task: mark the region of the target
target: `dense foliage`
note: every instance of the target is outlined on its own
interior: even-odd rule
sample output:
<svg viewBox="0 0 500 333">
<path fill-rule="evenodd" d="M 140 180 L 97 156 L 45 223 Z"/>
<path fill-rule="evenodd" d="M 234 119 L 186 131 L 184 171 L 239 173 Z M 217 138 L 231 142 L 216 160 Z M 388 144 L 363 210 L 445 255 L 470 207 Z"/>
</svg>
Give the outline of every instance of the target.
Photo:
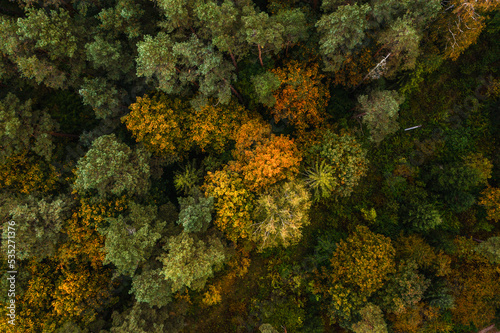
<svg viewBox="0 0 500 333">
<path fill-rule="evenodd" d="M 470 333 L 500 322 L 500 2 L 491 0 L 220 0 L 0 0 L 0 193 L 1 257 L 0 332 L 55 333 L 245 332 Z"/>
</svg>

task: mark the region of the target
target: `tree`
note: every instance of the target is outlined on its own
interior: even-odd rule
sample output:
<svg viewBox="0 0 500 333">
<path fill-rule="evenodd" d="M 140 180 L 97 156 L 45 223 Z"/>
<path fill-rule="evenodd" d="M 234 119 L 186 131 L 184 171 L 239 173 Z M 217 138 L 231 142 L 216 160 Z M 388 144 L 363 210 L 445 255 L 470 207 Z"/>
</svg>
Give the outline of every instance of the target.
<svg viewBox="0 0 500 333">
<path fill-rule="evenodd" d="M 135 39 L 142 35 L 142 31 L 141 22 L 138 21 L 143 17 L 145 12 L 141 6 L 141 4 L 130 0 L 117 0 L 115 7 L 103 8 L 96 17 L 100 20 L 99 28 L 105 31 L 107 35 L 118 35 L 118 33 L 125 33 L 129 39 Z"/>
<path fill-rule="evenodd" d="M 198 4 L 195 9 L 197 17 L 203 24 L 207 31 L 211 36 L 212 44 L 221 51 L 229 53 L 235 68 L 237 68 L 237 61 L 246 55 L 249 51 L 249 47 L 241 30 L 242 22 L 241 17 L 243 9 L 239 7 L 240 3 L 236 3 L 226 0 L 221 4 L 211 1 L 204 3 Z"/>
<path fill-rule="evenodd" d="M 59 242 L 63 240 L 62 227 L 65 219 L 69 217 L 68 213 L 71 205 L 70 199 L 64 196 L 51 200 L 51 198 L 43 198 L 39 199 L 32 196 L 29 196 L 16 204 L 10 212 L 12 219 L 16 223 L 14 227 L 17 250 L 16 255 L 18 259 L 23 260 L 34 258 L 39 261 L 56 254 L 56 248 Z M 8 225 L 5 221 L 3 230 L 4 238 L 7 239 Z M 2 245 L 7 248 L 7 242 Z"/>
<path fill-rule="evenodd" d="M 78 92 L 83 99 L 83 103 L 92 107 L 95 113 L 96 118 L 101 119 L 115 116 L 120 113 L 121 100 L 123 93 L 122 91 L 119 92 L 115 85 L 100 77 L 91 79 L 85 78 Z"/>
<path fill-rule="evenodd" d="M 130 113 L 122 118 L 122 122 L 126 124 L 128 130 L 130 130 L 138 142 L 143 142 L 146 147 L 153 152 L 160 154 L 169 155 L 181 156 L 190 149 L 190 143 L 182 137 L 185 132 L 184 125 L 186 121 L 185 110 L 190 107 L 184 102 L 177 98 L 170 98 L 163 94 L 156 94 L 151 97 L 147 96 L 142 97 L 138 97 L 136 102 L 130 105 Z"/>
<path fill-rule="evenodd" d="M 450 0 L 445 11 L 438 19 L 436 23 L 437 26 L 443 36 L 445 46 L 444 57 L 456 60 L 468 47 L 476 42 L 481 32 L 485 26 L 485 14 L 500 8 L 498 2 L 486 0 L 473 1 L 469 0 Z"/>
<path fill-rule="evenodd" d="M 60 89 L 66 86 L 74 86 L 77 82 L 80 74 L 85 65 L 83 54 L 78 46 L 81 42 L 82 28 L 73 22 L 68 12 L 60 8 L 56 10 L 46 10 L 42 8 L 26 7 L 25 12 L 25 17 L 21 17 L 16 21 L 4 17 L 0 18 L 1 25 L 0 34 L 8 41 L 1 49 L 17 67 L 23 76 L 29 78 L 34 78 L 38 84 L 42 83 L 51 88 Z"/>
<path fill-rule="evenodd" d="M 138 148 L 132 149 L 125 144 L 120 142 L 114 134 L 99 137 L 93 142 L 91 147 L 87 154 L 78 161 L 74 186 L 75 190 L 82 192 L 90 190 L 97 190 L 98 194 L 103 197 L 110 195 L 120 195 L 126 192 L 132 195 L 136 194 L 140 195 L 147 192 L 149 185 L 149 155 L 143 148 Z"/>
<path fill-rule="evenodd" d="M 306 66 L 295 61 L 290 61 L 285 67 L 272 70 L 281 83 L 280 87 L 273 92 L 273 97 L 277 101 L 271 111 L 276 122 L 283 120 L 288 121 L 300 131 L 304 130 L 310 126 L 319 126 L 324 120 L 324 114 L 330 95 L 327 87 L 320 81 L 325 77 L 319 73 L 318 65 L 314 64 Z"/>
<path fill-rule="evenodd" d="M 304 174 L 305 183 L 312 193 L 313 200 L 318 201 L 324 198 L 328 198 L 331 196 L 338 184 L 335 176 L 333 168 L 323 160 L 321 162 L 317 162 L 311 167 L 307 168 Z"/>
<path fill-rule="evenodd" d="M 193 110 L 186 121 L 187 123 L 185 137 L 192 141 L 193 144 L 203 151 L 213 152 L 219 154 L 226 151 L 230 143 L 237 135 L 237 129 L 246 121 L 250 118 L 250 113 L 233 99 L 226 104 L 221 104 L 212 99 L 208 99 L 208 103 L 199 110 Z"/>
<path fill-rule="evenodd" d="M 387 327 L 383 317 L 383 314 L 381 310 L 378 306 L 371 303 L 369 303 L 359 311 L 362 319 L 362 320 L 352 326 L 351 329 L 356 333 L 387 333 Z"/>
<path fill-rule="evenodd" d="M 387 60 L 383 65 L 383 74 L 388 77 L 393 77 L 396 72 L 400 70 L 414 69 L 416 62 L 416 60 L 420 53 L 419 46 L 422 37 L 421 33 L 416 26 L 413 19 L 406 17 L 403 18 L 399 18 L 394 22 L 384 31 L 379 35 L 378 42 L 385 51 Z"/>
<path fill-rule="evenodd" d="M 278 136 L 272 134 L 268 134 L 270 130 L 268 125 L 262 125 L 260 121 L 251 120 L 241 126 L 237 134 L 236 145 L 233 155 L 237 160 L 230 164 L 229 168 L 233 171 L 241 173 L 246 187 L 251 190 L 257 190 L 265 188 L 281 180 L 294 178 L 292 177 L 298 173 L 298 166 L 302 158 L 300 152 L 292 139 L 282 135 Z M 247 136 L 249 132 L 253 135 Z"/>
<path fill-rule="evenodd" d="M 288 9 L 280 10 L 273 18 L 276 23 L 280 24 L 284 27 L 283 36 L 286 46 L 286 51 L 290 47 L 308 38 L 308 25 L 306 21 L 306 17 L 305 13 L 298 8 L 293 9 Z"/>
<path fill-rule="evenodd" d="M 130 72 L 134 65 L 132 57 L 124 55 L 127 54 L 118 40 L 111 41 L 100 35 L 95 35 L 93 42 L 88 43 L 85 45 L 87 60 L 91 62 L 95 70 L 107 70 L 107 77 L 114 80 L 118 80 L 122 74 L 125 74 Z"/>
<path fill-rule="evenodd" d="M 396 271 L 390 275 L 388 281 L 385 285 L 384 289 L 380 291 L 382 298 L 382 304 L 384 309 L 396 314 L 400 314 L 417 305 L 423 298 L 426 291 L 430 285 L 430 281 L 428 280 L 422 275 L 418 273 L 418 266 L 416 262 L 411 260 L 402 260 L 397 265 Z"/>
<path fill-rule="evenodd" d="M 493 264 L 499 264 L 500 262 L 500 237 L 490 237 L 485 241 L 480 243 L 475 249 L 475 251 L 481 254 L 485 257 Z"/>
<path fill-rule="evenodd" d="M 246 188 L 240 175 L 226 168 L 222 170 L 213 172 L 208 172 L 203 187 L 206 197 L 214 197 L 215 201 L 214 205 L 216 214 L 214 221 L 215 226 L 225 234 L 228 239 L 235 242 L 240 238 L 247 238 L 250 232 L 250 226 L 252 223 L 252 213 L 254 205 L 255 195 Z"/>
<path fill-rule="evenodd" d="M 220 270 L 226 259 L 225 250 L 220 240 L 214 237 L 209 237 L 207 241 L 199 240 L 184 231 L 181 234 L 171 237 L 164 247 L 165 253 L 161 254 L 158 259 L 162 262 L 163 266 L 161 273 L 164 278 L 172 283 L 172 292 L 175 293 L 183 290 L 187 287 L 193 290 L 201 290 L 205 285 L 208 278 L 213 276 L 214 272 Z"/>
<path fill-rule="evenodd" d="M 452 211 L 459 213 L 465 211 L 475 203 L 475 197 L 471 192 L 480 184 L 481 180 L 480 170 L 471 168 L 466 165 L 458 163 L 451 163 L 447 165 L 437 165 L 433 166 L 426 176 L 428 185 L 430 189 L 441 196 Z"/>
<path fill-rule="evenodd" d="M 126 275 L 133 276 L 137 268 L 148 260 L 156 243 L 161 238 L 167 222 L 160 222 L 156 220 L 157 208 L 153 206 L 141 206 L 131 201 L 128 206 L 130 214 L 126 217 L 120 215 L 116 218 L 111 218 L 107 219 L 108 226 L 99 229 L 100 233 L 105 236 L 105 248 L 106 256 L 104 264 L 113 263 L 117 268 L 118 273 Z"/>
<path fill-rule="evenodd" d="M 486 189 L 481 192 L 480 201 L 477 203 L 485 208 L 487 213 L 487 219 L 497 222 L 500 221 L 500 188 L 491 187 L 487 187 Z"/>
<path fill-rule="evenodd" d="M 152 307 L 156 307 L 160 308 L 166 305 L 172 301 L 172 285 L 170 281 L 164 279 L 160 269 L 146 269 L 141 272 L 141 274 L 136 274 L 133 278 L 130 293 L 134 295 L 137 301 L 147 303 Z"/>
<path fill-rule="evenodd" d="M 396 91 L 390 91 L 384 90 L 382 91 L 374 91 L 367 95 L 362 95 L 358 96 L 359 108 L 363 116 L 363 123 L 367 124 L 371 135 L 371 140 L 378 144 L 382 141 L 385 136 L 395 133 L 399 127 L 399 126 L 396 120 L 398 116 L 399 106 L 404 100 Z"/>
<path fill-rule="evenodd" d="M 499 301 L 497 296 L 500 292 L 499 273 L 496 266 L 490 263 L 488 259 L 475 251 L 476 245 L 471 239 L 467 239 L 459 237 L 454 240 L 455 249 L 452 262 L 452 268 L 451 272 L 447 277 L 448 284 L 455 299 L 455 306 L 451 311 L 453 315 L 453 321 L 465 325 L 473 324 L 477 327 L 482 327 L 488 324 L 493 320 Z"/>
<path fill-rule="evenodd" d="M 271 72 L 267 71 L 265 73 L 253 76 L 251 80 L 259 102 L 269 107 L 274 106 L 277 101 L 275 97 L 273 96 L 273 92 L 280 87 L 281 83 L 280 79 L 276 75 Z"/>
<path fill-rule="evenodd" d="M 30 150 L 49 161 L 51 158 L 54 147 L 51 134 L 58 130 L 58 125 L 50 116 L 47 111 L 33 110 L 31 98 L 23 103 L 13 93 L 8 93 L 6 97 L 0 101 L 0 138 L 2 142 L 0 145 L 0 150 L 1 164 L 8 162 L 10 158 L 27 150 Z"/>
<path fill-rule="evenodd" d="M 326 165 L 330 166 L 333 171 L 332 174 L 335 179 L 335 182 L 328 181 L 326 188 L 334 186 L 333 193 L 342 196 L 349 196 L 366 172 L 368 163 L 365 157 L 366 153 L 352 135 L 345 133 L 339 135 L 334 133 L 329 130 L 325 130 L 322 135 L 321 142 L 313 145 L 309 148 L 307 160 L 311 164 L 317 161 L 325 161 Z M 313 174 L 310 174 L 306 181 L 310 186 L 316 186 L 313 177 L 317 177 Z M 330 177 L 325 174 L 325 177 Z"/>
<path fill-rule="evenodd" d="M 201 193 L 198 195 L 190 196 L 186 198 L 178 198 L 180 206 L 179 220 L 176 222 L 184 227 L 184 231 L 188 233 L 193 232 L 205 232 L 212 219 L 212 213 L 214 201 L 213 197 L 204 198 Z"/>
<path fill-rule="evenodd" d="M 285 29 L 282 24 L 273 20 L 266 12 L 257 12 L 253 6 L 244 6 L 242 18 L 243 26 L 243 32 L 248 43 L 257 45 L 258 51 L 258 55 L 261 66 L 264 67 L 262 55 L 264 49 L 274 50 L 276 52 L 280 50 L 284 44 L 283 35 Z"/>
<path fill-rule="evenodd" d="M 161 32 L 154 38 L 147 34 L 143 41 L 138 43 L 137 72 L 138 77 L 157 78 L 157 87 L 165 93 L 172 94 L 185 93 L 190 87 L 195 86 L 199 94 L 194 97 L 193 104 L 197 109 L 206 105 L 207 98 L 216 96 L 222 104 L 228 104 L 233 88 L 230 83 L 235 80 L 234 69 L 233 65 L 224 60 L 223 56 L 210 45 L 204 45 L 196 35 L 183 42 L 175 42 L 170 36 Z"/>
<path fill-rule="evenodd" d="M 147 304 L 140 302 L 135 302 L 132 306 L 126 309 L 121 313 L 113 312 L 112 317 L 112 326 L 109 332 L 112 333 L 127 333 L 131 332 L 142 333 L 176 332 L 180 332 L 185 326 L 182 316 L 173 316 L 172 309 L 168 307 L 164 307 L 157 309 Z M 101 331 L 104 333 L 108 331 Z"/>
<path fill-rule="evenodd" d="M 285 247 L 297 243 L 302 237 L 302 228 L 309 224 L 309 219 L 308 212 L 311 205 L 310 196 L 304 185 L 296 181 L 288 181 L 279 186 L 272 187 L 258 197 L 254 214 L 256 223 L 252 226 L 254 230 L 250 238 L 257 242 L 260 250 L 270 247 L 274 247 L 280 245 Z"/>
<path fill-rule="evenodd" d="M 385 282 L 395 270 L 395 251 L 390 239 L 372 232 L 366 226 L 357 226 L 354 232 L 346 239 L 339 242 L 330 260 L 330 266 L 324 270 L 321 276 L 322 281 L 318 285 L 318 289 L 329 302 L 330 316 L 334 322 L 338 322 L 344 327 L 351 327 L 355 314 L 361 310 L 371 295 L 384 286 Z"/>
<path fill-rule="evenodd" d="M 320 52 L 323 57 L 326 71 L 337 71 L 346 58 L 362 43 L 365 37 L 365 31 L 368 27 L 367 14 L 372 10 L 368 4 L 361 5 L 355 4 L 353 5 L 345 5 L 337 7 L 335 11 L 329 14 L 323 14 L 316 24 L 318 30 L 321 35 L 320 40 Z M 325 10 L 329 9 L 331 2 L 327 2 L 322 6 Z"/>
</svg>

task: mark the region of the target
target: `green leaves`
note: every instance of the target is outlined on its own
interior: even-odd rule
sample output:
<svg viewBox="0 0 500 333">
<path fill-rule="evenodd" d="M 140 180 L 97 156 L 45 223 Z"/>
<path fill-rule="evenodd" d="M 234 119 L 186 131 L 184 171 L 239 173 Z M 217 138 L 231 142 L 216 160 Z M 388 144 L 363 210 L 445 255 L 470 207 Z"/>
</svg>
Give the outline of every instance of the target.
<svg viewBox="0 0 500 333">
<path fill-rule="evenodd" d="M 310 223 L 308 213 L 311 205 L 310 196 L 304 185 L 296 181 L 288 181 L 279 186 L 275 186 L 269 189 L 258 197 L 254 214 L 256 223 L 252 226 L 254 231 L 250 238 L 257 242 L 260 250 L 270 247 L 274 247 L 280 245 L 286 247 L 296 243 L 302 238 L 302 228 Z"/>
<path fill-rule="evenodd" d="M 182 290 L 186 287 L 195 290 L 201 290 L 205 285 L 208 278 L 213 276 L 214 272 L 220 270 L 226 259 L 226 254 L 223 246 L 219 239 L 210 236 L 207 241 L 199 240 L 185 232 L 170 238 L 164 248 L 166 252 L 158 258 L 164 264 L 161 273 L 163 277 L 172 283 L 172 292 L 175 293 Z"/>
<path fill-rule="evenodd" d="M 374 91 L 367 95 L 358 96 L 359 108 L 363 115 L 363 121 L 368 127 L 370 131 L 370 139 L 378 144 L 388 135 L 395 133 L 398 129 L 399 125 L 396 120 L 398 116 L 399 106 L 404 100 L 404 98 L 400 97 L 396 91 L 391 91 L 383 90 L 381 91 Z"/>
<path fill-rule="evenodd" d="M 142 148 L 131 149 L 125 144 L 120 142 L 114 134 L 99 137 L 92 144 L 92 146 L 85 156 L 78 161 L 76 173 L 77 177 L 74 185 L 74 189 L 82 193 L 89 190 L 96 190 L 101 197 L 105 197 L 111 195 L 120 195 L 126 192 L 131 195 L 138 195 L 145 194 L 149 187 L 149 161 L 150 155 Z"/>
<path fill-rule="evenodd" d="M 23 103 L 13 93 L 8 93 L 6 97 L 0 101 L 0 157 L 3 162 L 7 162 L 8 158 L 29 149 L 46 160 L 50 160 L 54 146 L 52 140 L 51 132 L 57 130 L 58 126 L 56 122 L 52 120 L 46 111 L 32 110 L 32 102 L 30 99 Z"/>
<path fill-rule="evenodd" d="M 184 231 L 188 233 L 193 232 L 200 232 L 206 231 L 207 228 L 212 219 L 212 214 L 214 201 L 213 197 L 204 198 L 201 194 L 184 198 L 178 198 L 180 206 L 179 218 L 177 223 L 184 227 Z"/>
<path fill-rule="evenodd" d="M 347 5 L 338 7 L 335 12 L 328 14 L 324 14 L 316 24 L 317 29 L 321 33 L 320 44 L 320 52 L 323 56 L 325 64 L 325 70 L 330 71 L 334 71 L 338 70 L 346 55 L 351 54 L 363 41 L 365 37 L 365 31 L 368 27 L 367 15 L 371 9 L 367 3 L 360 6 L 357 3 L 353 5 Z"/>
</svg>

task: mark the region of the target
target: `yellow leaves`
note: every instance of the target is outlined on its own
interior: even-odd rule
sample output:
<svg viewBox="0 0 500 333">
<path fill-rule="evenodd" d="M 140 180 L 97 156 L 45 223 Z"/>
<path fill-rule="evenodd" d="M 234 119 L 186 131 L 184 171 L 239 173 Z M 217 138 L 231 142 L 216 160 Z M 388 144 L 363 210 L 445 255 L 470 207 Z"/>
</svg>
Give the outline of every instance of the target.
<svg viewBox="0 0 500 333">
<path fill-rule="evenodd" d="M 209 291 L 205 292 L 202 301 L 205 304 L 209 306 L 217 304 L 221 302 L 222 298 L 221 293 L 220 286 L 217 287 L 213 285 L 209 285 Z"/>
<path fill-rule="evenodd" d="M 500 188 L 488 187 L 481 192 L 480 200 L 478 204 L 486 208 L 487 215 L 487 219 L 496 222 L 500 221 Z"/>
</svg>

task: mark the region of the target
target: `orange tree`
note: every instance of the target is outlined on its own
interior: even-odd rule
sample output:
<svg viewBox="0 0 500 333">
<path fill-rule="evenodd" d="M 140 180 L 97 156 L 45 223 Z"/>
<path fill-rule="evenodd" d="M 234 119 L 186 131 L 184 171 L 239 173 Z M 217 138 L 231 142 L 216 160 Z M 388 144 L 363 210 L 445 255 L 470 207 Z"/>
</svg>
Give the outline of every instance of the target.
<svg viewBox="0 0 500 333">
<path fill-rule="evenodd" d="M 291 178 L 298 173 L 298 167 L 302 159 L 301 154 L 293 140 L 285 136 L 277 136 L 270 133 L 270 126 L 261 122 L 253 120 L 242 125 L 236 137 L 236 149 L 232 152 L 237 161 L 230 164 L 230 169 L 241 174 L 246 187 L 250 190 L 255 191 L 265 188 L 279 181 Z M 249 132 L 254 134 L 248 137 Z"/>
<path fill-rule="evenodd" d="M 323 121 L 325 116 L 324 112 L 330 97 L 328 86 L 321 82 L 325 76 L 319 73 L 318 64 L 307 65 L 296 61 L 291 61 L 284 67 L 271 70 L 281 82 L 280 87 L 274 91 L 273 97 L 277 100 L 271 112 L 277 122 L 281 120 L 287 120 L 299 130 L 303 130 L 310 126 L 317 126 Z"/>
</svg>

